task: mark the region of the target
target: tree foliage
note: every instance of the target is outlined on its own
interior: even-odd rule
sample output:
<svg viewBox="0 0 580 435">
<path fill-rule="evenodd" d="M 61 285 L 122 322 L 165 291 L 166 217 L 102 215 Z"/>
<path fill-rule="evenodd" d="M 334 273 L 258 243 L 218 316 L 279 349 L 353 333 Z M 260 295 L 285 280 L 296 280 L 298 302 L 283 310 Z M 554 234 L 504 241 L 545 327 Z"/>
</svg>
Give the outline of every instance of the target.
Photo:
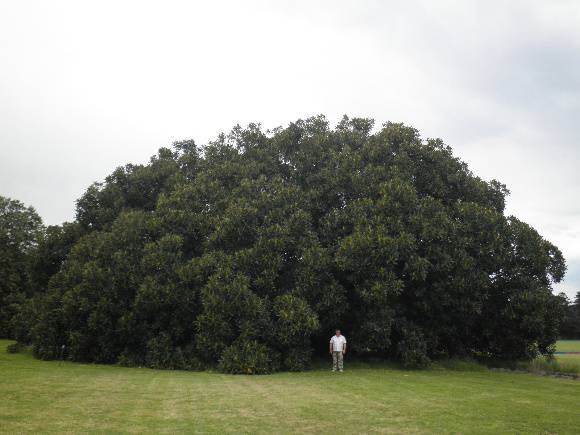
<svg viewBox="0 0 580 435">
<path fill-rule="evenodd" d="M 30 253 L 34 249 L 43 230 L 41 219 L 32 207 L 26 207 L 19 201 L 0 196 L 0 337 L 13 337 L 12 319 L 18 310 L 19 306 L 30 296 L 32 291 L 29 278 L 30 268 Z"/>
<path fill-rule="evenodd" d="M 562 299 L 552 294 L 552 283 L 562 280 L 566 267 L 561 252 L 525 223 L 504 214 L 506 187 L 497 181 L 487 182 L 473 175 L 441 140 L 422 140 L 414 128 L 389 122 L 373 133 L 373 120 L 345 117 L 333 130 L 321 116 L 292 123 L 286 128 L 264 133 L 257 124 L 238 128 L 201 148 L 192 141 L 175 143 L 173 149 L 162 148 L 148 165 L 119 167 L 102 183 L 91 186 L 78 202 L 76 227 L 61 228 L 72 236 L 58 239 L 74 242 L 65 262 L 56 261 L 60 270 L 50 278 L 47 292 L 31 306 L 30 339 L 39 358 L 56 358 L 63 343 L 73 360 L 146 365 L 154 367 L 195 367 L 218 364 L 222 370 L 235 373 L 267 373 L 282 368 L 299 371 L 307 366 L 314 351 L 326 351 L 329 332 L 339 325 L 349 336 L 350 347 L 356 354 L 398 359 L 410 366 L 421 366 L 433 358 L 478 355 L 500 358 L 527 358 L 551 352 L 565 308 Z"/>
<path fill-rule="evenodd" d="M 565 315 L 564 320 L 560 329 L 560 334 L 562 338 L 569 339 L 580 339 L 580 291 L 577 292 L 574 300 L 567 306 Z"/>
</svg>

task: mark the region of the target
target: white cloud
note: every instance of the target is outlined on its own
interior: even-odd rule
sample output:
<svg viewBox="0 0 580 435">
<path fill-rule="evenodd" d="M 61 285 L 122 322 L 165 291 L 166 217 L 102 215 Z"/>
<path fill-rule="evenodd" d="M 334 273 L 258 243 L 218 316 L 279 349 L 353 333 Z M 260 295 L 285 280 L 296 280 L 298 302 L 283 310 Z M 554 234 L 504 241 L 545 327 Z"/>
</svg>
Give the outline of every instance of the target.
<svg viewBox="0 0 580 435">
<path fill-rule="evenodd" d="M 574 1 L 437 1 L 387 2 L 383 1 L 215 2 L 162 2 L 125 1 L 107 2 L 31 2 L 2 2 L 0 11 L 0 193 L 35 205 L 47 223 L 57 223 L 74 217 L 74 202 L 91 182 L 102 179 L 116 166 L 129 162 L 143 162 L 159 148 L 179 139 L 193 138 L 202 143 L 237 124 L 258 121 L 268 128 L 322 112 L 335 122 L 343 114 L 406 122 L 420 129 L 425 137 L 442 137 L 479 176 L 504 182 L 512 190 L 507 210 L 528 222 L 563 250 L 571 271 L 561 288 L 571 295 L 580 289 L 580 191 L 578 129 L 580 114 L 580 2 Z"/>
</svg>

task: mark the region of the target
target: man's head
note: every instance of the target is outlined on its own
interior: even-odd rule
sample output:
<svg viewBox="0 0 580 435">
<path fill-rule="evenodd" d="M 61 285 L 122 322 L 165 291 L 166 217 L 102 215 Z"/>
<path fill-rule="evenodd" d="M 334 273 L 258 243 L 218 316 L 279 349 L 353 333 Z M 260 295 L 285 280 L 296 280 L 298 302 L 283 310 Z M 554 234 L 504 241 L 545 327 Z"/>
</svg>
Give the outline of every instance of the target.
<svg viewBox="0 0 580 435">
<path fill-rule="evenodd" d="M 341 333 L 340 329 L 336 329 L 335 331 L 335 335 L 338 336 L 342 335 L 341 334 Z"/>
</svg>

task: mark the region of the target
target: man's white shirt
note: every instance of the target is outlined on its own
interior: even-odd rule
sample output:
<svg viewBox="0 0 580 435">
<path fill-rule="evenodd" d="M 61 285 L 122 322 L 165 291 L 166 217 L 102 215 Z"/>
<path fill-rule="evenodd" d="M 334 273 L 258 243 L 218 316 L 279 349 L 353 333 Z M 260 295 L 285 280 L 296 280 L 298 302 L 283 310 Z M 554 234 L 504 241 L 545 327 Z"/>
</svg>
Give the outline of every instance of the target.
<svg viewBox="0 0 580 435">
<path fill-rule="evenodd" d="M 334 335 L 330 340 L 330 342 L 332 345 L 333 351 L 337 352 L 342 351 L 343 351 L 343 347 L 346 342 L 346 338 L 342 335 L 338 336 Z"/>
</svg>

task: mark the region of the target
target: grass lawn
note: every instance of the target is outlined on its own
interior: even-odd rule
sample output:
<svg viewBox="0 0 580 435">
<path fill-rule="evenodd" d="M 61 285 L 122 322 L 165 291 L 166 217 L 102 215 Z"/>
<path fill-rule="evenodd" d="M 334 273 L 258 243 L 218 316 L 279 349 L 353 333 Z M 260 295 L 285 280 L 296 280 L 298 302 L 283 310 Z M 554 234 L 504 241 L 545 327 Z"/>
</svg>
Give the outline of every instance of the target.
<svg viewBox="0 0 580 435">
<path fill-rule="evenodd" d="M 579 365 L 580 363 L 580 354 L 566 354 L 562 355 L 556 355 L 556 357 L 558 360 L 567 361 L 574 361 L 578 362 Z"/>
<path fill-rule="evenodd" d="M 580 426 L 580 381 L 492 371 L 457 371 L 438 369 L 419 371 L 405 371 L 382 366 L 347 365 L 344 374 L 321 370 L 298 373 L 283 373 L 267 376 L 236 376 L 205 372 L 161 371 L 110 366 L 38 361 L 26 354 L 7 354 L 4 350 L 9 341 L 0 341 L 0 433 L 43 432 L 156 433 L 162 432 L 243 433 L 475 433 L 578 433 Z"/>
<path fill-rule="evenodd" d="M 562 352 L 580 352 L 580 340 L 559 340 L 557 343 L 557 351 Z M 572 364 L 580 368 L 580 354 L 559 354 L 555 356 L 558 361 L 569 365 Z"/>
<path fill-rule="evenodd" d="M 580 340 L 559 340 L 556 344 L 556 348 L 558 352 L 580 352 Z"/>
</svg>

